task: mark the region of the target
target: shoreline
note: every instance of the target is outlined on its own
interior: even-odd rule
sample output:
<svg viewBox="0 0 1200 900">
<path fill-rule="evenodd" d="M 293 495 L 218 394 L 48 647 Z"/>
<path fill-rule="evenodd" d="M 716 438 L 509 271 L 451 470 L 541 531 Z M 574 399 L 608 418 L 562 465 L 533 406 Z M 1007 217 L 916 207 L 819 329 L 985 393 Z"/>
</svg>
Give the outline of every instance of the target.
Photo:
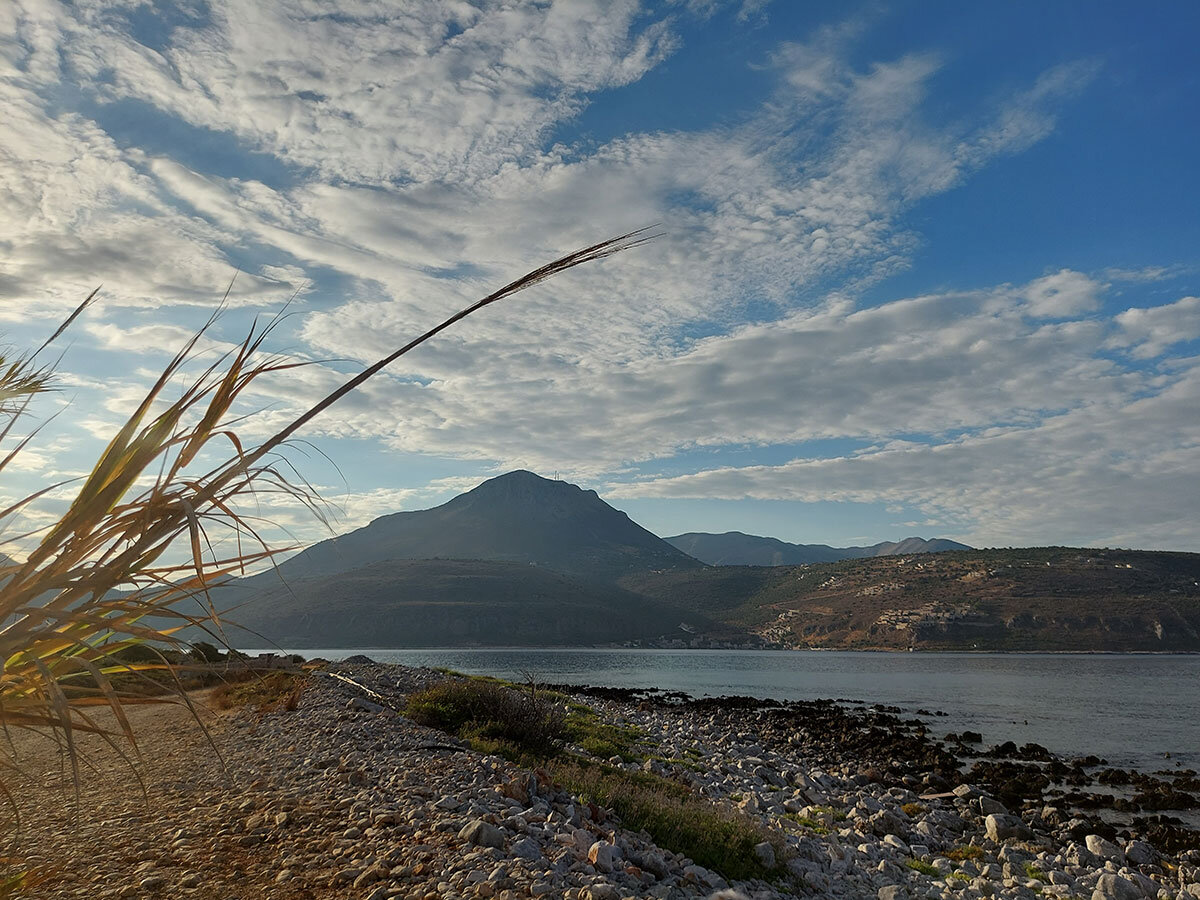
<svg viewBox="0 0 1200 900">
<path fill-rule="evenodd" d="M 696 797 L 744 817 L 776 836 L 780 876 L 772 880 L 729 881 L 637 833 L 627 831 L 603 808 L 580 820 L 581 799 L 549 784 L 534 787 L 544 775 L 468 749 L 445 734 L 424 756 L 447 771 L 492 772 L 491 783 L 439 799 L 425 791 L 418 836 L 428 845 L 428 816 L 453 849 L 474 821 L 456 814 L 466 806 L 499 831 L 498 864 L 526 858 L 538 872 L 506 869 L 506 878 L 521 874 L 505 900 L 543 895 L 582 900 L 652 897 L 667 900 L 716 895 L 763 900 L 800 896 L 877 897 L 882 900 L 922 897 L 963 898 L 1111 897 L 1200 898 L 1200 834 L 1153 813 L 1116 824 L 1068 805 L 1072 795 L 1041 781 L 1050 769 L 1074 784 L 1077 801 L 1105 770 L 1101 759 L 1060 760 L 1036 745 L 1001 745 L 993 750 L 934 740 L 924 725 L 885 708 L 855 708 L 832 701 L 772 701 L 745 697 L 691 698 L 679 692 L 542 684 L 590 707 L 606 723 L 637 730 L 645 742 L 633 759 L 598 759 L 595 763 L 684 786 Z M 429 733 L 393 713 L 414 688 L 459 676 L 356 656 L 328 665 L 335 677 L 318 677 L 314 698 L 325 711 L 323 730 L 335 737 L 342 769 L 386 765 L 368 750 L 401 731 Z M 460 868 L 461 881 L 436 884 L 437 896 L 491 897 Z M 523 785 L 507 814 L 493 802 L 515 780 Z M 397 887 L 396 893 L 368 891 L 371 900 L 422 894 Z M 370 868 L 356 865 L 333 877 L 356 881 Z M 432 861 L 452 873 L 454 855 L 470 852 L 469 846 Z M 327 721 L 330 709 L 337 709 L 336 729 Z"/>
<path fill-rule="evenodd" d="M 1071 655 L 886 655 L 854 653 L 787 655 L 737 651 L 673 651 L 577 648 L 534 652 L 512 649 L 363 650 L 356 653 L 400 665 L 440 667 L 522 681 L 530 674 L 539 681 L 627 688 L 663 687 L 706 698 L 732 693 L 779 701 L 835 698 L 867 706 L 883 702 L 920 718 L 935 732 L 977 730 L 992 744 L 1015 738 L 1018 744 L 1036 742 L 1063 756 L 1095 754 L 1147 773 L 1175 765 L 1200 769 L 1200 697 L 1190 694 L 1200 671 L 1193 656 Z M 333 660 L 346 657 L 350 651 L 307 650 L 301 652 Z"/>
<path fill-rule="evenodd" d="M 980 654 L 1008 656 L 1034 655 L 1133 656 L 1200 656 L 1200 650 L 1153 651 L 1149 650 L 1005 650 L 983 649 L 923 649 L 905 650 L 885 647 L 843 648 L 808 647 L 802 648 L 774 647 L 742 647 L 732 648 L 710 647 L 681 648 L 665 647 L 630 647 L 615 645 L 537 645 L 533 646 L 513 645 L 464 645 L 458 646 L 403 647 L 344 647 L 236 648 L 243 653 L 272 653 L 304 655 L 316 650 L 344 652 L 350 656 L 378 653 L 500 652 L 509 651 L 567 651 L 592 652 L 608 650 L 629 652 L 728 653 L 841 653 L 953 655 L 973 655 Z"/>
</svg>

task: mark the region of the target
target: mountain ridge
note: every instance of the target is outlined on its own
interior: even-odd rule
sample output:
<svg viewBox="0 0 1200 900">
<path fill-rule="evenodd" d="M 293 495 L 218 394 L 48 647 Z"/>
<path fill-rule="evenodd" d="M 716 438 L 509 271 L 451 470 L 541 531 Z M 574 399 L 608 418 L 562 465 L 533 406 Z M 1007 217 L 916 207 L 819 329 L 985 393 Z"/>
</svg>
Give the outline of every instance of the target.
<svg viewBox="0 0 1200 900">
<path fill-rule="evenodd" d="M 1035 547 L 884 556 L 796 566 L 756 567 L 720 566 L 695 571 L 632 576 L 621 582 L 627 588 L 678 608 L 696 609 L 713 619 L 754 632 L 773 646 L 792 649 L 840 649 L 1134 652 L 1200 652 L 1200 553 L 1059 547 Z"/>
<path fill-rule="evenodd" d="M 970 550 L 969 546 L 947 539 L 937 538 L 928 540 L 917 537 L 909 537 L 896 542 L 881 542 L 874 545 L 838 548 L 823 544 L 793 544 L 771 537 L 751 535 L 736 531 L 721 533 L 691 532 L 663 538 L 666 542 L 708 565 L 739 565 L 762 566 L 799 565 L 902 554 Z"/>
<path fill-rule="evenodd" d="M 597 645 L 818 647 L 827 649 L 1200 650 L 1200 554 L 1072 548 L 1042 548 L 912 552 L 937 543 L 920 539 L 828 551 L 870 551 L 874 556 L 790 565 L 707 565 L 647 531 L 590 491 L 520 471 L 494 478 L 434 509 L 388 515 L 345 535 L 318 544 L 272 571 L 224 584 L 218 607 L 239 606 L 229 618 L 249 628 L 237 638 L 242 646 L 261 646 L 263 640 L 296 647 L 575 646 Z M 728 532 L 774 552 L 797 545 Z"/>
</svg>

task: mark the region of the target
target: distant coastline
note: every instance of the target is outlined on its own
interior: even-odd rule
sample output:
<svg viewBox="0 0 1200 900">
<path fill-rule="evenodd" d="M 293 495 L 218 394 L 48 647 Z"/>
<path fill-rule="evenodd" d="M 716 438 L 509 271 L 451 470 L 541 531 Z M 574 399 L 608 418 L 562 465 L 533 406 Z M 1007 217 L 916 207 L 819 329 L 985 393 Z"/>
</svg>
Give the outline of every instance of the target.
<svg viewBox="0 0 1200 900">
<path fill-rule="evenodd" d="M 562 651 L 696 652 L 729 653 L 854 653 L 939 656 L 961 655 L 1034 656 L 1200 656 L 1200 650 L 1054 650 L 938 649 L 915 648 L 907 650 L 891 647 L 855 647 L 851 648 L 823 647 L 683 647 L 624 646 L 608 644 L 588 645 L 521 645 L 517 644 L 495 645 L 464 644 L 460 645 L 386 647 L 371 647 L 351 646 L 341 647 L 295 646 L 286 648 L 276 647 L 237 647 L 237 651 L 248 654 L 275 653 L 309 655 L 315 650 L 343 653 L 347 655 L 404 652 L 447 652 Z"/>
</svg>

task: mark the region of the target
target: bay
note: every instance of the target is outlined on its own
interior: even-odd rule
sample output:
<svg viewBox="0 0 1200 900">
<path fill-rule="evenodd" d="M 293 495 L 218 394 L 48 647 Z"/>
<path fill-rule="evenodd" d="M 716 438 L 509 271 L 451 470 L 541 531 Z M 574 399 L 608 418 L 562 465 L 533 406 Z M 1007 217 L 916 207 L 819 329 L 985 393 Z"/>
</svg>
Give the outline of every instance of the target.
<svg viewBox="0 0 1200 900">
<path fill-rule="evenodd" d="M 1065 757 L 1096 754 L 1111 764 L 1142 769 L 1200 768 L 1200 655 L 1115 654 L 901 653 L 838 651 L 748 651 L 589 649 L 305 649 L 295 651 L 309 658 L 342 659 L 354 654 L 412 666 L 438 666 L 510 679 L 680 691 L 696 696 L 743 695 L 781 700 L 825 698 L 898 707 L 926 722 L 935 736 L 968 729 L 980 732 L 988 745 L 1007 740 L 1038 743 Z"/>
</svg>

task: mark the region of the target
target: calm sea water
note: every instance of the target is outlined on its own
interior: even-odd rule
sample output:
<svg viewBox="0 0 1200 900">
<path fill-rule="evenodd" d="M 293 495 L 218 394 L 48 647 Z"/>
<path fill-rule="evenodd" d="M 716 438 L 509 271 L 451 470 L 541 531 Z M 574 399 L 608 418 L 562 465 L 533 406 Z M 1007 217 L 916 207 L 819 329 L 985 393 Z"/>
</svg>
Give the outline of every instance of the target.
<svg viewBox="0 0 1200 900">
<path fill-rule="evenodd" d="M 1111 763 L 1151 770 L 1181 766 L 1200 769 L 1200 655 L 916 653 L 577 649 L 531 650 L 524 649 L 360 650 L 305 649 L 302 655 L 333 660 L 360 653 L 379 661 L 418 666 L 442 666 L 473 674 L 486 674 L 521 680 L 529 673 L 540 681 L 682 691 L 694 696 L 745 695 L 783 700 L 831 698 L 897 706 L 914 715 L 919 708 L 948 715 L 921 717 L 937 735 L 967 729 L 981 732 L 988 744 L 1009 740 L 1039 743 L 1062 755 L 1099 754 Z"/>
</svg>

